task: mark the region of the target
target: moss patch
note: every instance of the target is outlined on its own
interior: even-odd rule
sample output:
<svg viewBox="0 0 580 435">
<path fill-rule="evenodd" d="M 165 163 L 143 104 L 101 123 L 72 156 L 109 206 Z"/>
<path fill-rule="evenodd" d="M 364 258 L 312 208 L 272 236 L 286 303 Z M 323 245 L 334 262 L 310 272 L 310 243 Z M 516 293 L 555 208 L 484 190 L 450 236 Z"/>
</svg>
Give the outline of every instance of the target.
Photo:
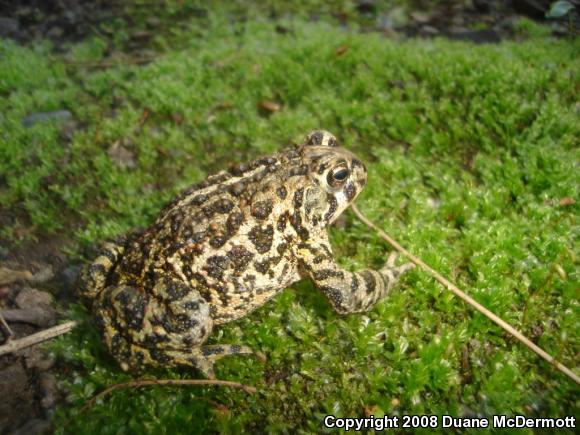
<svg viewBox="0 0 580 435">
<path fill-rule="evenodd" d="M 102 44 L 96 39 L 78 46 L 67 61 L 51 55 L 46 45 L 27 49 L 0 41 L 0 135 L 3 157 L 0 161 L 0 203 L 4 220 L 0 236 L 13 243 L 64 233 L 70 237 L 72 255 L 78 257 L 81 247 L 151 222 L 165 201 L 184 187 L 232 161 L 243 161 L 300 140 L 307 131 L 322 126 L 367 161 L 371 179 L 358 205 L 372 219 L 411 250 L 568 365 L 574 366 L 578 352 L 577 243 L 578 194 L 577 143 L 580 131 L 577 104 L 579 43 L 544 39 L 480 47 L 441 40 L 394 43 L 378 35 L 352 33 L 321 23 L 287 22 L 291 32 L 278 34 L 271 22 L 256 20 L 234 24 L 215 13 L 178 35 L 185 49 L 169 50 L 148 67 L 124 66 L 99 70 L 70 65 L 70 61 L 103 58 Z M 217 364 L 218 377 L 255 385 L 261 390 L 257 395 L 217 388 L 154 388 L 121 391 L 80 415 L 83 402 L 108 385 L 128 379 L 107 356 L 89 323 L 52 345 L 67 364 L 69 394 L 56 419 L 57 425 L 72 418 L 62 432 L 166 431 L 170 432 L 237 431 L 254 429 L 319 431 L 323 415 L 439 414 L 466 415 L 515 414 L 561 416 L 578 412 L 578 388 L 479 314 L 472 311 L 419 271 L 413 271 L 393 294 L 366 315 L 337 317 L 310 283 L 298 283 L 251 316 L 220 329 L 213 338 L 214 342 L 246 343 L 268 355 L 265 365 L 252 358 L 231 358 Z M 329 230 L 338 259 L 348 269 L 382 265 L 390 249 L 348 212 L 346 228 Z M 21 121 L 27 114 L 65 109 L 71 112 L 75 123 L 69 133 L 59 121 L 40 122 L 27 129 Z M 197 375 L 189 370 L 151 373 L 159 377 L 187 378 Z M 279 104 L 281 109 L 270 113 L 259 108 L 264 101 Z M 76 306 L 70 316 L 87 319 L 86 313 Z"/>
</svg>

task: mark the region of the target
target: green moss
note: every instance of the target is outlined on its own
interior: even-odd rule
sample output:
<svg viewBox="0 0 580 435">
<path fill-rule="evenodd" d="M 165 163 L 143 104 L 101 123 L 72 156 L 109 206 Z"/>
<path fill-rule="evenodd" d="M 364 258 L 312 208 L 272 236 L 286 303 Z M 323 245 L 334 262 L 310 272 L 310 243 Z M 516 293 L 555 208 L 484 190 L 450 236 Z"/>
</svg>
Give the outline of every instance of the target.
<svg viewBox="0 0 580 435">
<path fill-rule="evenodd" d="M 329 130 L 368 162 L 369 184 L 359 200 L 361 210 L 408 248 L 465 288 L 476 299 L 526 333 L 562 361 L 573 366 L 578 349 L 577 250 L 578 204 L 559 203 L 564 198 L 578 199 L 577 142 L 580 131 L 577 109 L 578 42 L 541 40 L 481 47 L 441 40 L 396 43 L 375 34 L 357 34 L 322 23 L 286 22 L 292 33 L 276 33 L 272 22 L 255 20 L 234 24 L 212 13 L 200 26 L 191 26 L 178 35 L 186 49 L 169 50 L 150 65 L 112 68 L 99 71 L 69 65 L 49 55 L 47 47 L 23 48 L 0 41 L 0 137 L 2 144 L 0 206 L 15 213 L 1 234 L 16 243 L 25 234 L 32 238 L 58 232 L 76 240 L 72 250 L 151 222 L 163 203 L 184 187 L 232 161 L 245 160 L 301 140 L 306 131 L 319 126 Z M 67 404 L 58 409 L 57 425 L 72 418 L 60 432 L 233 431 L 257 429 L 319 431 L 323 415 L 362 416 L 368 408 L 376 414 L 513 414 L 561 416 L 578 412 L 578 387 L 416 269 L 392 295 L 368 314 L 338 317 L 310 283 L 299 283 L 250 316 L 219 330 L 212 341 L 246 343 L 268 355 L 266 364 L 251 358 L 229 358 L 218 364 L 218 377 L 256 385 L 261 393 L 254 395 L 222 388 L 151 388 L 120 391 L 81 414 L 83 402 L 110 384 L 128 379 L 106 354 L 89 323 L 56 343 L 54 348 L 69 366 Z M 347 212 L 346 228 L 329 230 L 339 261 L 350 269 L 382 265 L 390 248 Z M 27 130 L 20 121 L 26 114 L 67 108 L 78 122 L 71 141 L 64 141 L 58 123 L 40 123 Z M 100 58 L 104 49 L 96 39 L 71 52 L 81 61 Z M 133 167 L 122 166 L 108 152 L 116 141 L 132 153 Z M 150 373 L 158 377 L 191 378 L 198 373 L 185 370 Z M 279 102 L 281 110 L 268 115 L 257 108 L 264 99 Z M 335 50 L 344 44 L 349 49 L 339 57 Z M 75 318 L 87 319 L 85 311 L 76 309 Z"/>
</svg>

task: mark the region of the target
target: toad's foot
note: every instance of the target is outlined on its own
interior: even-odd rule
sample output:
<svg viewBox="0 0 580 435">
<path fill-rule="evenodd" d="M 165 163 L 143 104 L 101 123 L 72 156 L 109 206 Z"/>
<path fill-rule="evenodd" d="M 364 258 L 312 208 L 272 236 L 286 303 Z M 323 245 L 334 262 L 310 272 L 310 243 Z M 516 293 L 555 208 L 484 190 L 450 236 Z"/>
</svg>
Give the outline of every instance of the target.
<svg viewBox="0 0 580 435">
<path fill-rule="evenodd" d="M 230 355 L 249 355 L 254 354 L 261 359 L 261 353 L 255 353 L 250 347 L 242 345 L 220 344 L 215 345 L 208 345 L 193 349 L 180 351 L 176 350 L 169 350 L 165 353 L 171 358 L 172 365 L 193 365 L 198 369 L 209 379 L 215 379 L 215 375 L 214 366 L 215 362 L 224 357 Z"/>
</svg>

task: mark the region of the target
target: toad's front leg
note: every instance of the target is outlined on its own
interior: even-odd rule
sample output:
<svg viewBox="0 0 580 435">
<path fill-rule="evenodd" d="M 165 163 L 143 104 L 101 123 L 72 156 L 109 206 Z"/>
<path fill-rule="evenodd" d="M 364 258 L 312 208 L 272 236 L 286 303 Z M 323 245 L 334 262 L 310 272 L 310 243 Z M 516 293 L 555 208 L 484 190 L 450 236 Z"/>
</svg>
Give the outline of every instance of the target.
<svg viewBox="0 0 580 435">
<path fill-rule="evenodd" d="M 315 244 L 305 243 L 299 245 L 296 252 L 303 271 L 328 298 L 334 310 L 341 314 L 359 313 L 368 311 L 392 289 L 404 272 L 413 268 L 415 264 L 409 263 L 399 266 L 395 265 L 397 254 L 393 252 L 384 267 L 378 271 L 367 269 L 360 272 L 349 272 L 340 267 L 334 259 L 328 240 L 324 237 L 322 241 Z"/>
</svg>

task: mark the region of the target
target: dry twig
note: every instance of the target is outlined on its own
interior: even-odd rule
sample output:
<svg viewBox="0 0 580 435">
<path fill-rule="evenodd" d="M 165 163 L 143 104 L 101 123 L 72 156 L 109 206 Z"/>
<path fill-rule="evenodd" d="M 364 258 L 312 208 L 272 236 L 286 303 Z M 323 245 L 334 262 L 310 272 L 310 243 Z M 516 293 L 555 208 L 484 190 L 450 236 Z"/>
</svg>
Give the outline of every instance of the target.
<svg viewBox="0 0 580 435">
<path fill-rule="evenodd" d="M 208 385 L 223 386 L 241 389 L 250 394 L 254 394 L 258 391 L 255 387 L 242 384 L 237 382 L 221 380 L 209 379 L 178 380 L 170 379 L 165 379 L 163 380 L 139 380 L 116 384 L 112 385 L 88 400 L 81 410 L 82 413 L 89 408 L 98 400 L 108 395 L 114 391 L 120 389 L 159 385 L 162 386 L 180 386 L 203 385 Z"/>
<path fill-rule="evenodd" d="M 580 385 L 580 377 L 571 370 L 559 362 L 553 357 L 538 346 L 509 324 L 480 304 L 432 268 L 409 252 L 363 215 L 361 211 L 353 204 L 351 207 L 356 215 L 364 224 L 373 229 L 385 240 L 397 250 L 430 275 L 461 299 L 498 325 L 503 329 L 569 377 Z"/>
<path fill-rule="evenodd" d="M 33 345 L 37 344 L 64 334 L 72 330 L 78 323 L 74 321 L 69 321 L 28 336 L 20 339 L 7 341 L 9 342 L 0 347 L 0 356 L 6 354 L 12 353 Z"/>
<path fill-rule="evenodd" d="M 13 335 L 13 332 L 7 323 L 4 317 L 0 311 L 0 328 L 5 336 L 5 339 L 6 343 L 10 341 Z"/>
</svg>

